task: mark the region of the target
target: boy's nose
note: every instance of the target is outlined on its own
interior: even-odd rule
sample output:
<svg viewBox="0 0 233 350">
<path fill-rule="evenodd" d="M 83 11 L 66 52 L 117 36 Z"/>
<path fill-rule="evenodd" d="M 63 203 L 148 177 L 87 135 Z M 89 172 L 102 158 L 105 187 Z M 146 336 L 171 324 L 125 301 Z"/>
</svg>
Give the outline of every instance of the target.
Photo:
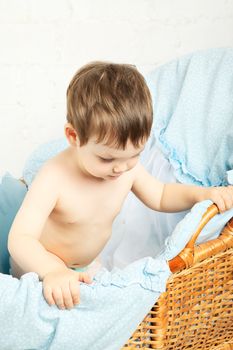
<svg viewBox="0 0 233 350">
<path fill-rule="evenodd" d="M 122 173 L 128 170 L 128 168 L 127 163 L 123 164 L 122 164 L 114 166 L 113 171 L 115 174 Z"/>
</svg>

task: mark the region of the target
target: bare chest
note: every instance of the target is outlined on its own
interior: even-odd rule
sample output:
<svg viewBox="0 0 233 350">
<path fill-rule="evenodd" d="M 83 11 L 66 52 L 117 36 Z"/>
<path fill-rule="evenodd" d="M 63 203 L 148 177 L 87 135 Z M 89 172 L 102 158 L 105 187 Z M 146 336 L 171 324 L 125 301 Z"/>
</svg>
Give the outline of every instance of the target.
<svg viewBox="0 0 233 350">
<path fill-rule="evenodd" d="M 85 183 L 73 181 L 64 181 L 60 193 L 59 199 L 56 206 L 48 219 L 41 236 L 40 240 L 47 250 L 59 256 L 69 267 L 75 264 L 84 265 L 89 264 L 100 252 L 110 237 L 111 233 L 112 222 L 121 209 L 124 201 L 132 186 L 132 178 L 126 174 L 126 176 L 112 181 L 100 183 Z"/>
<path fill-rule="evenodd" d="M 112 222 L 115 217 L 119 212 L 122 206 L 124 201 L 132 186 L 130 178 L 126 179 L 127 181 L 114 180 L 106 183 L 86 185 L 73 182 L 63 185 L 67 187 L 61 192 L 61 195 L 52 215 L 65 223 L 82 225 L 90 223 L 94 224 L 103 222 L 108 223 Z"/>
</svg>

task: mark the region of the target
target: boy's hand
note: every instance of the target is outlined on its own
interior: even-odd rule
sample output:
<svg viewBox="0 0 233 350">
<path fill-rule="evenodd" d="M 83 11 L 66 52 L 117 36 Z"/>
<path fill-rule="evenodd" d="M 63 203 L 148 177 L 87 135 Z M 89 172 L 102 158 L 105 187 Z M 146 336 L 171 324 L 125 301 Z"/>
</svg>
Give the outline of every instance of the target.
<svg viewBox="0 0 233 350">
<path fill-rule="evenodd" d="M 214 187 L 206 188 L 206 192 L 205 199 L 209 199 L 213 201 L 218 207 L 220 212 L 223 212 L 232 208 L 233 206 L 233 186 L 228 186 L 226 187 Z"/>
<path fill-rule="evenodd" d="M 61 309 L 66 309 L 64 308 L 70 309 L 76 305 L 80 303 L 80 296 L 79 283 L 80 281 L 86 283 L 90 284 L 92 281 L 90 277 L 87 273 L 77 272 L 72 270 L 68 268 L 64 268 L 56 271 L 51 272 L 45 275 L 43 282 L 43 293 L 46 300 L 49 305 L 57 305 Z"/>
</svg>

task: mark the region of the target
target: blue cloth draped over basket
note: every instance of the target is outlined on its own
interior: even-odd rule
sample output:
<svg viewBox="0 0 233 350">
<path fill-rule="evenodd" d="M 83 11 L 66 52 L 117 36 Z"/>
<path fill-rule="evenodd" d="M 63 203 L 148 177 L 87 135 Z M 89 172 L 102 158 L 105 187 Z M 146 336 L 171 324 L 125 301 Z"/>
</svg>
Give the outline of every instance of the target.
<svg viewBox="0 0 233 350">
<path fill-rule="evenodd" d="M 205 201 L 195 205 L 169 236 L 164 241 L 163 248 L 151 256 L 136 261 L 122 269 L 114 268 L 111 272 L 103 268 L 96 276 L 92 285 L 81 284 L 81 304 L 74 309 L 62 311 L 47 305 L 42 294 L 42 285 L 35 273 L 26 274 L 19 280 L 5 274 L 0 274 L 0 322 L 1 326 L 0 349 L 4 350 L 21 349 L 62 350 L 66 348 L 81 350 L 116 350 L 121 348 L 165 289 L 170 272 L 167 261 L 175 256 L 183 249 L 195 230 L 202 215 L 211 202 Z M 224 184 L 226 171 L 233 168 L 232 159 L 232 128 L 228 127 L 233 113 L 232 103 L 233 49 L 217 49 L 193 54 L 167 64 L 155 70 L 147 77 L 154 101 L 154 124 L 151 137 L 142 156 L 142 162 L 146 162 L 155 147 L 159 147 L 172 164 L 178 181 L 209 185 Z M 26 188 L 7 173 L 0 181 L 0 239 L 1 247 L 0 262 L 1 272 L 7 273 L 8 267 L 6 244 L 9 227 L 26 192 Z M 29 159 L 24 170 L 24 178 L 29 184 L 44 161 L 66 145 L 64 140 L 55 145 L 54 148 L 43 148 Z M 207 224 L 200 237 L 199 242 L 217 236 L 224 225 L 233 215 L 233 209 L 223 214 L 218 215 Z"/>
<path fill-rule="evenodd" d="M 218 186 L 226 183 L 225 172 L 233 168 L 233 154 L 232 150 L 233 138 L 233 48 L 220 48 L 201 51 L 171 62 L 148 74 L 147 81 L 153 97 L 154 119 L 153 133 L 160 148 L 175 170 L 176 178 L 181 182 L 207 186 Z"/>
<path fill-rule="evenodd" d="M 195 205 L 190 212 L 177 226 L 173 233 L 166 240 L 164 250 L 160 255 L 154 258 L 150 257 L 138 260 L 121 270 L 116 268 L 110 271 L 103 269 L 97 274 L 92 285 L 80 284 L 81 304 L 70 311 L 59 310 L 55 307 L 49 307 L 42 296 L 42 285 L 35 273 L 27 273 L 19 280 L 5 274 L 0 274 L 0 320 L 1 326 L 0 349 L 5 350 L 22 349 L 61 350 L 67 348 L 85 350 L 117 350 L 124 344 L 166 287 L 166 281 L 170 274 L 167 261 L 178 254 L 184 247 L 186 243 L 191 237 L 207 207 L 212 203 L 209 201 L 205 201 Z M 0 186 L 1 191 L 4 195 L 5 201 L 1 201 L 0 221 L 4 220 L 12 193 L 21 200 L 23 199 L 22 192 L 17 180 L 6 174 Z M 216 236 L 220 230 L 233 214 L 233 209 L 225 213 L 217 216 L 210 222 L 202 233 L 202 240 L 207 238 Z M 19 207 L 11 203 L 11 213 Z"/>
</svg>

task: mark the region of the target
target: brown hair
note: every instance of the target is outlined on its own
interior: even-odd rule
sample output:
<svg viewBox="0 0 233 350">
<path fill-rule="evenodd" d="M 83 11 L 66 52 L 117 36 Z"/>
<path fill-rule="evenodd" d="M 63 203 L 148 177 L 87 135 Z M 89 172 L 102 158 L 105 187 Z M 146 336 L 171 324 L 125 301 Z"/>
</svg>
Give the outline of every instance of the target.
<svg viewBox="0 0 233 350">
<path fill-rule="evenodd" d="M 136 148 L 142 141 L 146 141 L 150 133 L 152 122 L 152 105 L 150 92 L 143 77 L 134 66 L 125 64 L 115 64 L 104 62 L 92 62 L 81 68 L 75 75 L 71 81 L 67 90 L 67 121 L 71 123 L 78 135 L 81 146 L 87 143 L 90 136 L 96 136 L 96 142 L 104 142 L 108 145 L 114 145 L 119 148 L 125 148 L 128 138 Z"/>
</svg>

